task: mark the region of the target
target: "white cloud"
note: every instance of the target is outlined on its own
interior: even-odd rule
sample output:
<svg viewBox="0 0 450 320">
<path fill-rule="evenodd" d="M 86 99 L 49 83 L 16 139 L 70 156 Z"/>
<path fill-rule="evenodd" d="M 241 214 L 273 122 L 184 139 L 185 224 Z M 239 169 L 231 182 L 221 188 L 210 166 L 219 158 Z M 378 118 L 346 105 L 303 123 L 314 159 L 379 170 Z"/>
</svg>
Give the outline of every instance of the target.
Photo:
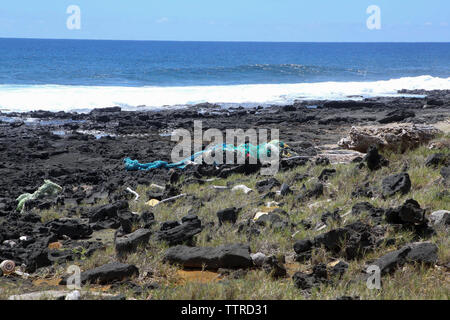
<svg viewBox="0 0 450 320">
<path fill-rule="evenodd" d="M 169 22 L 169 19 L 166 17 L 162 17 L 158 19 L 157 18 L 156 23 L 165 23 Z"/>
<path fill-rule="evenodd" d="M 432 22 L 427 22 L 423 25 L 428 26 L 432 26 Z"/>
</svg>

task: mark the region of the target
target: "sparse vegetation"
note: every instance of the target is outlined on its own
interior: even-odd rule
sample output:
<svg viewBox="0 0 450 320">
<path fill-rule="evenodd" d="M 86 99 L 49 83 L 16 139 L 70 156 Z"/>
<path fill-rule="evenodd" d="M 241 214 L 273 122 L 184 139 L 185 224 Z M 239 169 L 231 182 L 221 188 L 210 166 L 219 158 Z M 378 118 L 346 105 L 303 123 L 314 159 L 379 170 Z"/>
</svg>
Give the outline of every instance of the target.
<svg viewBox="0 0 450 320">
<path fill-rule="evenodd" d="M 294 193 L 279 200 L 279 208 L 287 212 L 291 223 L 296 224 L 296 228 L 274 229 L 265 227 L 259 236 L 254 236 L 249 241 L 246 234 L 238 232 L 236 225 L 225 224 L 218 229 L 207 226 L 196 238 L 197 246 L 216 246 L 229 243 L 249 243 L 253 253 L 260 251 L 268 255 L 282 255 L 286 257 L 286 265 L 289 276 L 283 279 L 274 280 L 262 270 L 250 270 L 241 278 L 221 277 L 214 281 L 194 281 L 180 276 L 179 267 L 161 262 L 167 246 L 163 243 L 151 240 L 149 244 L 126 258 L 126 262 L 137 266 L 141 274 L 134 282 L 140 286 L 156 282 L 160 288 L 145 290 L 138 294 L 125 285 L 115 288 L 115 293 L 120 293 L 130 298 L 151 299 L 281 299 L 299 300 L 304 299 L 334 299 L 341 296 L 358 296 L 362 299 L 449 299 L 450 291 L 449 269 L 450 249 L 448 230 L 440 229 L 430 240 L 439 246 L 439 262 L 437 266 L 407 265 L 394 273 L 383 277 L 381 290 L 369 290 L 363 281 L 358 281 L 358 276 L 368 262 L 402 245 L 412 241 L 412 233 L 388 229 L 389 236 L 398 240 L 394 247 L 384 245 L 358 260 L 350 261 L 348 272 L 333 285 L 323 285 L 308 295 L 296 288 L 290 276 L 297 270 L 308 271 L 312 268 L 311 262 L 329 263 L 339 258 L 321 249 L 314 250 L 311 261 L 304 263 L 292 262 L 294 240 L 314 237 L 324 231 L 305 230 L 299 222 L 308 218 L 313 226 L 319 221 L 322 213 L 339 209 L 340 215 L 346 214 L 356 202 L 367 201 L 378 207 L 386 208 L 400 205 L 406 200 L 412 198 L 418 201 L 428 214 L 437 210 L 450 209 L 450 197 L 440 179 L 439 170 L 424 166 L 425 158 L 435 151 L 423 146 L 404 154 L 384 153 L 390 165 L 372 173 L 366 168 L 358 169 L 356 164 L 346 164 L 328 165 L 338 172 L 326 182 L 323 197 L 300 203 L 296 198 L 304 183 L 308 187 L 313 184 L 324 167 L 309 164 L 275 175 L 278 180 L 289 184 Z M 255 190 L 255 183 L 262 178 L 256 175 L 247 176 L 234 175 L 226 179 L 220 179 L 200 185 L 194 184 L 182 186 L 182 192 L 194 197 L 193 201 L 179 200 L 171 204 L 162 204 L 152 208 L 147 205 L 149 186 L 141 185 L 136 190 L 141 196 L 137 202 L 130 201 L 131 211 L 139 213 L 152 210 L 157 221 L 179 220 L 190 211 L 198 215 L 204 225 L 211 221 L 217 225 L 216 211 L 230 207 L 241 207 L 238 223 L 253 218 L 255 213 L 264 209 L 266 201 L 256 191 L 249 194 L 227 190 L 213 190 L 212 185 L 243 184 Z M 355 187 L 366 183 L 378 189 L 383 177 L 400 171 L 406 165 L 412 181 L 412 190 L 407 194 L 387 199 L 377 198 L 352 198 L 351 194 Z M 109 246 L 106 250 L 98 251 L 91 256 L 74 262 L 84 270 L 90 269 L 112 261 L 116 259 L 113 246 Z M 19 282 L 0 289 L 0 298 L 5 299 L 11 294 L 24 292 Z M 43 219 L 47 221 L 62 216 L 62 212 L 52 209 L 41 212 Z M 56 278 L 64 274 L 64 266 L 53 266 L 53 273 L 46 276 Z M 301 182 L 293 180 L 298 173 L 308 174 L 310 178 Z M 356 221 L 356 217 L 347 214 L 342 220 L 341 225 Z M 438 137 L 438 141 L 448 141 L 450 135 Z M 339 226 L 338 222 L 333 222 L 327 230 Z M 438 151 L 450 154 L 450 148 Z M 364 221 L 370 223 L 369 218 Z"/>
</svg>

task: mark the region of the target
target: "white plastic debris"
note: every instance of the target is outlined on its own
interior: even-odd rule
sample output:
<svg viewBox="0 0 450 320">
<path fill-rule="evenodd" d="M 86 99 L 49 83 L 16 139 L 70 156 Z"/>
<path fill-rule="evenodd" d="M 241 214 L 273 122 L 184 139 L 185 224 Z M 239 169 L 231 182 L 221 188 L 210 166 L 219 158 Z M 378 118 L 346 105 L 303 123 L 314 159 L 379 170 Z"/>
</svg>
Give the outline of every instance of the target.
<svg viewBox="0 0 450 320">
<path fill-rule="evenodd" d="M 248 194 L 254 191 L 250 188 L 244 185 L 237 185 L 232 188 L 232 191 L 241 191 L 246 194 Z"/>
<path fill-rule="evenodd" d="M 174 201 L 184 197 L 188 195 L 186 194 L 182 194 L 169 198 L 165 199 L 161 201 L 156 205 L 158 205 L 162 203 L 164 203 Z"/>
<path fill-rule="evenodd" d="M 296 238 L 294 237 L 301 231 L 298 230 L 294 232 L 291 236 L 292 238 Z"/>
<path fill-rule="evenodd" d="M 155 184 L 151 184 L 150 187 L 153 187 L 161 190 L 165 190 L 165 187 Z"/>
<path fill-rule="evenodd" d="M 16 246 L 17 245 L 16 242 L 15 242 L 11 240 L 5 240 L 3 243 L 3 244 L 8 246 L 11 247 L 11 248 Z"/>
<path fill-rule="evenodd" d="M 267 208 L 276 207 L 280 204 L 279 203 L 275 201 L 270 201 L 272 202 L 268 202 L 266 205 Z"/>
<path fill-rule="evenodd" d="M 333 200 L 331 199 L 327 199 L 327 200 L 316 202 L 308 205 L 308 208 L 311 209 L 318 207 L 319 207 L 324 204 L 327 203 L 331 202 Z"/>
<path fill-rule="evenodd" d="M 230 189 L 226 186 L 218 186 L 214 185 L 210 187 L 215 190 L 219 190 L 220 191 Z"/>
<path fill-rule="evenodd" d="M 137 201 L 139 198 L 140 197 L 139 194 L 128 187 L 127 188 L 126 190 L 134 195 L 135 195 L 135 197 L 134 201 Z"/>
<path fill-rule="evenodd" d="M 33 292 L 20 295 L 12 295 L 8 297 L 8 300 L 52 300 L 64 298 L 64 299 L 73 292 L 52 290 L 48 290 L 50 291 L 45 291 Z M 116 295 L 101 292 L 89 291 L 79 291 L 80 297 L 85 295 L 88 296 L 109 297 L 113 297 Z"/>
<path fill-rule="evenodd" d="M 26 236 L 22 236 L 18 239 L 21 241 L 26 241 L 28 238 Z"/>
<path fill-rule="evenodd" d="M 77 290 L 75 290 L 71 292 L 66 295 L 65 300 L 79 300 L 81 297 L 81 293 Z"/>
<path fill-rule="evenodd" d="M 341 215 L 341 218 L 343 218 L 350 214 L 351 212 L 351 210 L 350 210 L 345 213 L 346 214 Z"/>
<path fill-rule="evenodd" d="M 261 217 L 261 216 L 269 214 L 266 212 L 257 212 L 254 217 L 253 220 L 256 221 Z"/>
<path fill-rule="evenodd" d="M 9 296 L 8 300 L 40 300 L 47 299 L 45 300 L 54 299 L 59 299 L 66 296 L 67 292 L 63 291 L 50 290 L 48 291 L 44 291 L 28 293 L 20 295 L 15 295 Z"/>
<path fill-rule="evenodd" d="M 28 279 L 30 276 L 30 274 L 23 272 L 19 270 L 17 270 L 16 269 L 15 274 L 25 279 Z"/>
</svg>

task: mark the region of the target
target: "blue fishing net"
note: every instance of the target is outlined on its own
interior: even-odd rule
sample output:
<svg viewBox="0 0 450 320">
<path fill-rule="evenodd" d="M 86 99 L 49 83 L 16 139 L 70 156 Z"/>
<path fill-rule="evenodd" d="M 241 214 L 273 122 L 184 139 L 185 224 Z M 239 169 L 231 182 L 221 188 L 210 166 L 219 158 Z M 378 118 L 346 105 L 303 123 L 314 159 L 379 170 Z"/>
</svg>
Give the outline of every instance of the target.
<svg viewBox="0 0 450 320">
<path fill-rule="evenodd" d="M 145 171 L 158 168 L 167 168 L 165 169 L 175 168 L 184 169 L 186 165 L 194 161 L 201 155 L 207 152 L 230 152 L 243 153 L 246 158 L 255 158 L 259 160 L 261 155 L 266 154 L 269 158 L 271 155 L 271 151 L 273 147 L 282 148 L 282 149 L 287 148 L 287 145 L 283 142 L 276 140 L 272 140 L 272 141 L 258 145 L 246 144 L 242 144 L 238 146 L 235 146 L 231 144 L 223 144 L 214 146 L 196 153 L 186 159 L 173 163 L 169 163 L 165 161 L 156 161 L 149 163 L 141 163 L 137 160 L 133 160 L 129 158 L 124 159 L 125 169 L 128 171 L 144 170 Z"/>
</svg>

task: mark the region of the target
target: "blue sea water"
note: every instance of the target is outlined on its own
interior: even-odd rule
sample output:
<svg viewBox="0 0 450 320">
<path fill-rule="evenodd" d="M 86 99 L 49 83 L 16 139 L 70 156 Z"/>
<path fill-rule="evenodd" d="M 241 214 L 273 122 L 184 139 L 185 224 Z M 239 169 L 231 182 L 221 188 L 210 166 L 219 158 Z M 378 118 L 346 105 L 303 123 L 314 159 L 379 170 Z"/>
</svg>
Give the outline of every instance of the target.
<svg viewBox="0 0 450 320">
<path fill-rule="evenodd" d="M 50 40 L 26 39 L 0 39 L 0 108 L 13 110 L 46 109 L 55 110 L 100 107 L 115 105 L 134 107 L 141 105 L 160 107 L 164 105 L 181 105 L 205 101 L 229 103 L 242 103 L 246 102 L 267 103 L 285 102 L 304 97 L 335 97 L 354 94 L 361 95 L 382 94 L 380 88 L 392 95 L 396 89 L 433 89 L 450 88 L 450 43 L 269 43 L 247 42 L 182 42 L 136 41 Z"/>
</svg>

